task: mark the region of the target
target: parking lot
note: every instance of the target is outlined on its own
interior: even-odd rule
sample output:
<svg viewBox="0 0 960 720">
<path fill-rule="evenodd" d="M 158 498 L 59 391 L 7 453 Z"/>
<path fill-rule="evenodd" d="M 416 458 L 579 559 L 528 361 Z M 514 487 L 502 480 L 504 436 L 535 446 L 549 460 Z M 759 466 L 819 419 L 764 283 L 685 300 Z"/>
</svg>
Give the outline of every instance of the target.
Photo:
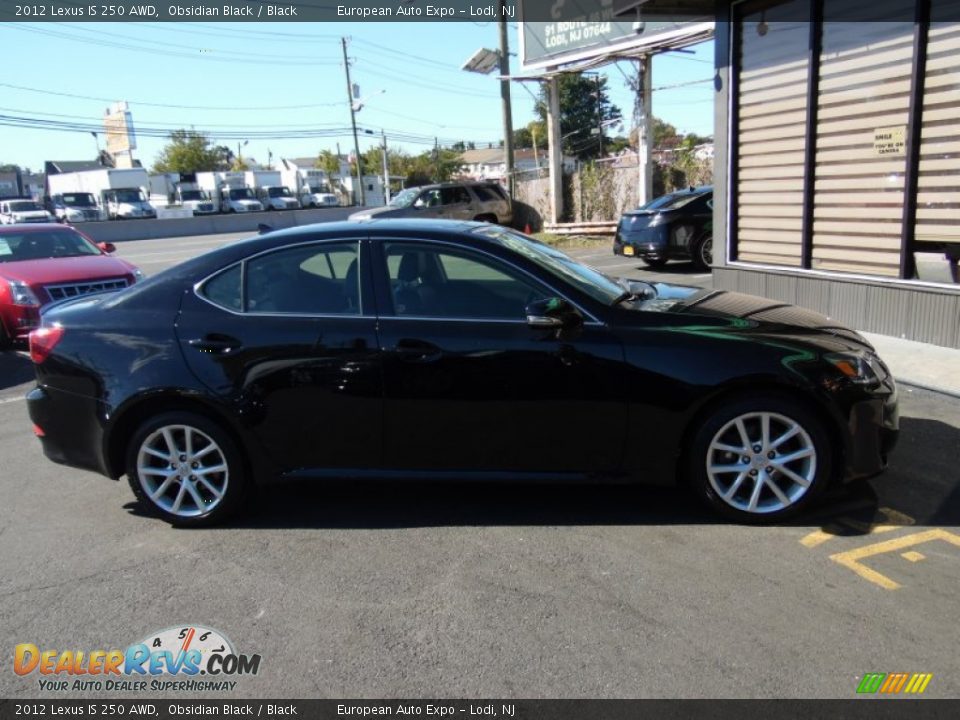
<svg viewBox="0 0 960 720">
<path fill-rule="evenodd" d="M 9 668 L 15 644 L 29 642 L 48 649 L 122 649 L 161 629 L 190 624 L 220 629 L 240 652 L 262 655 L 259 674 L 240 678 L 230 697 L 853 697 L 864 672 L 933 673 L 926 697 L 956 697 L 960 692 L 956 660 L 956 590 L 960 585 L 960 493 L 956 468 L 960 434 L 960 399 L 901 387 L 902 437 L 887 474 L 866 484 L 836 490 L 814 513 L 793 524 L 766 528 L 721 524 L 677 490 L 625 487 L 287 484 L 255 499 L 255 510 L 216 530 L 178 530 L 141 515 L 126 484 L 47 462 L 33 436 L 23 400 L 33 372 L 22 351 L 0 354 L 0 538 L 5 551 L 0 554 L 0 629 Z M 118 253 L 150 274 L 241 235 L 120 243 Z M 689 284 L 709 285 L 710 277 L 677 262 L 653 273 L 601 246 L 571 253 L 608 272 Z M 56 697 L 38 687 L 36 674 L 25 678 L 0 673 L 0 697 Z"/>
</svg>

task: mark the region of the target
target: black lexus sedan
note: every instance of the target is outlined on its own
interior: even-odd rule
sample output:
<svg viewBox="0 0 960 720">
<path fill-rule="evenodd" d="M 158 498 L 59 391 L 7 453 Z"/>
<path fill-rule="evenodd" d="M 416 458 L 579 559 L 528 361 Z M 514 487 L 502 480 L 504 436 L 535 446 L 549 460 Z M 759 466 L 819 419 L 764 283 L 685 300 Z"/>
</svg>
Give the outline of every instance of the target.
<svg viewBox="0 0 960 720">
<path fill-rule="evenodd" d="M 228 245 L 164 271 L 119 293 L 70 299 L 46 311 L 29 344 L 38 384 L 27 396 L 30 416 L 47 458 L 115 478 L 126 475 L 143 508 L 177 525 L 205 525 L 221 520 L 237 508 L 249 488 L 280 478 L 303 478 L 687 483 L 699 497 L 732 520 L 777 521 L 801 511 L 833 482 L 874 475 L 884 468 L 898 429 L 896 388 L 887 370 L 864 337 L 822 316 L 790 305 L 735 293 L 609 277 L 523 234 L 488 224 L 434 220 L 375 220 L 296 227 Z"/>
<path fill-rule="evenodd" d="M 670 260 L 690 260 L 698 270 L 709 271 L 712 264 L 713 252 L 712 224 L 713 192 L 711 186 L 700 186 L 678 191 L 661 196 L 635 210 L 625 212 L 621 217 L 616 231 L 613 248 L 614 254 L 637 257 L 647 265 L 654 268 L 662 267 Z"/>
</svg>

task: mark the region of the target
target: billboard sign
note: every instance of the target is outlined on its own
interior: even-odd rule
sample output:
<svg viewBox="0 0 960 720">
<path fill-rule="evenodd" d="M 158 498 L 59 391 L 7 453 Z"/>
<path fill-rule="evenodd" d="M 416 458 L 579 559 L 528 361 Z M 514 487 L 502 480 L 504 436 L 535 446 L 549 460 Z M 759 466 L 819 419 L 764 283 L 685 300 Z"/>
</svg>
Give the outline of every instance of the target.
<svg viewBox="0 0 960 720">
<path fill-rule="evenodd" d="M 106 138 L 106 150 L 113 155 L 121 154 L 136 149 L 136 142 L 132 120 L 132 115 L 128 110 L 126 102 L 120 102 L 107 110 L 104 116 L 104 130 Z"/>
<path fill-rule="evenodd" d="M 552 67 L 609 53 L 630 51 L 639 52 L 681 47 L 709 38 L 712 34 L 714 15 L 704 5 L 702 11 L 695 3 L 685 12 L 667 12 L 644 8 L 646 3 L 631 4 L 630 0 L 555 0 L 549 11 L 550 21 L 524 21 L 526 17 L 544 17 L 537 0 L 527 0 L 520 7 L 521 28 L 520 35 L 522 65 L 524 69 Z"/>
</svg>

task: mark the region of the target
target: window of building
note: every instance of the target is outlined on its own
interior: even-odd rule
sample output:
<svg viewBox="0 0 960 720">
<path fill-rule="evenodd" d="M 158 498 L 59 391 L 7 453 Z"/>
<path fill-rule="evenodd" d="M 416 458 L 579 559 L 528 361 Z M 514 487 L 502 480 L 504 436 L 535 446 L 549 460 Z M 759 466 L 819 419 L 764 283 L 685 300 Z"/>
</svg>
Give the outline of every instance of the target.
<svg viewBox="0 0 960 720">
<path fill-rule="evenodd" d="M 884 11 L 885 22 L 862 22 L 863 8 L 861 0 L 833 0 L 824 4 L 819 71 L 812 227 L 812 268 L 889 276 L 899 276 L 904 209 L 910 93 L 913 70 L 914 8 L 901 0 L 875 0 L 877 12 Z"/>
<path fill-rule="evenodd" d="M 735 188 L 737 259 L 750 262 L 794 266 L 800 266 L 804 187 L 808 77 L 809 13 L 806 0 L 793 0 L 783 3 L 744 3 L 737 11 L 735 61 L 738 68 L 736 106 L 738 132 L 735 157 L 737 183 Z"/>
</svg>

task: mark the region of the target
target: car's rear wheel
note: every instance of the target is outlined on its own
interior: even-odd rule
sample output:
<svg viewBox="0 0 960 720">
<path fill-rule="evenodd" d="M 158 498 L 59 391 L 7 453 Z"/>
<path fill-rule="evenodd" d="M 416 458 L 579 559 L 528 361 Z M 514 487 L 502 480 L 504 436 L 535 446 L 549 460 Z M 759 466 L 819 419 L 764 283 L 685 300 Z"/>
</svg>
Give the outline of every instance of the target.
<svg viewBox="0 0 960 720">
<path fill-rule="evenodd" d="M 140 502 L 150 513 L 179 526 L 206 526 L 222 521 L 238 508 L 245 491 L 246 479 L 241 455 L 231 437 L 216 424 L 203 416 L 184 412 L 163 413 L 145 422 L 135 433 L 129 446 L 126 466 L 130 486 Z"/>
<path fill-rule="evenodd" d="M 712 249 L 713 245 L 712 238 L 712 234 L 708 233 L 700 238 L 695 244 L 691 254 L 694 265 L 701 271 L 710 271 L 713 263 L 713 256 Z"/>
<path fill-rule="evenodd" d="M 692 487 L 698 496 L 722 515 L 743 522 L 757 523 L 778 521 L 798 514 L 822 493 L 831 478 L 832 455 L 830 442 L 820 420 L 800 403 L 787 398 L 768 396 L 741 399 L 718 408 L 701 424 L 692 441 L 687 470 Z"/>
<path fill-rule="evenodd" d="M 664 267 L 668 263 L 667 259 L 659 258 L 653 258 L 641 257 L 642 262 L 647 266 L 653 268 L 660 268 Z"/>
</svg>

